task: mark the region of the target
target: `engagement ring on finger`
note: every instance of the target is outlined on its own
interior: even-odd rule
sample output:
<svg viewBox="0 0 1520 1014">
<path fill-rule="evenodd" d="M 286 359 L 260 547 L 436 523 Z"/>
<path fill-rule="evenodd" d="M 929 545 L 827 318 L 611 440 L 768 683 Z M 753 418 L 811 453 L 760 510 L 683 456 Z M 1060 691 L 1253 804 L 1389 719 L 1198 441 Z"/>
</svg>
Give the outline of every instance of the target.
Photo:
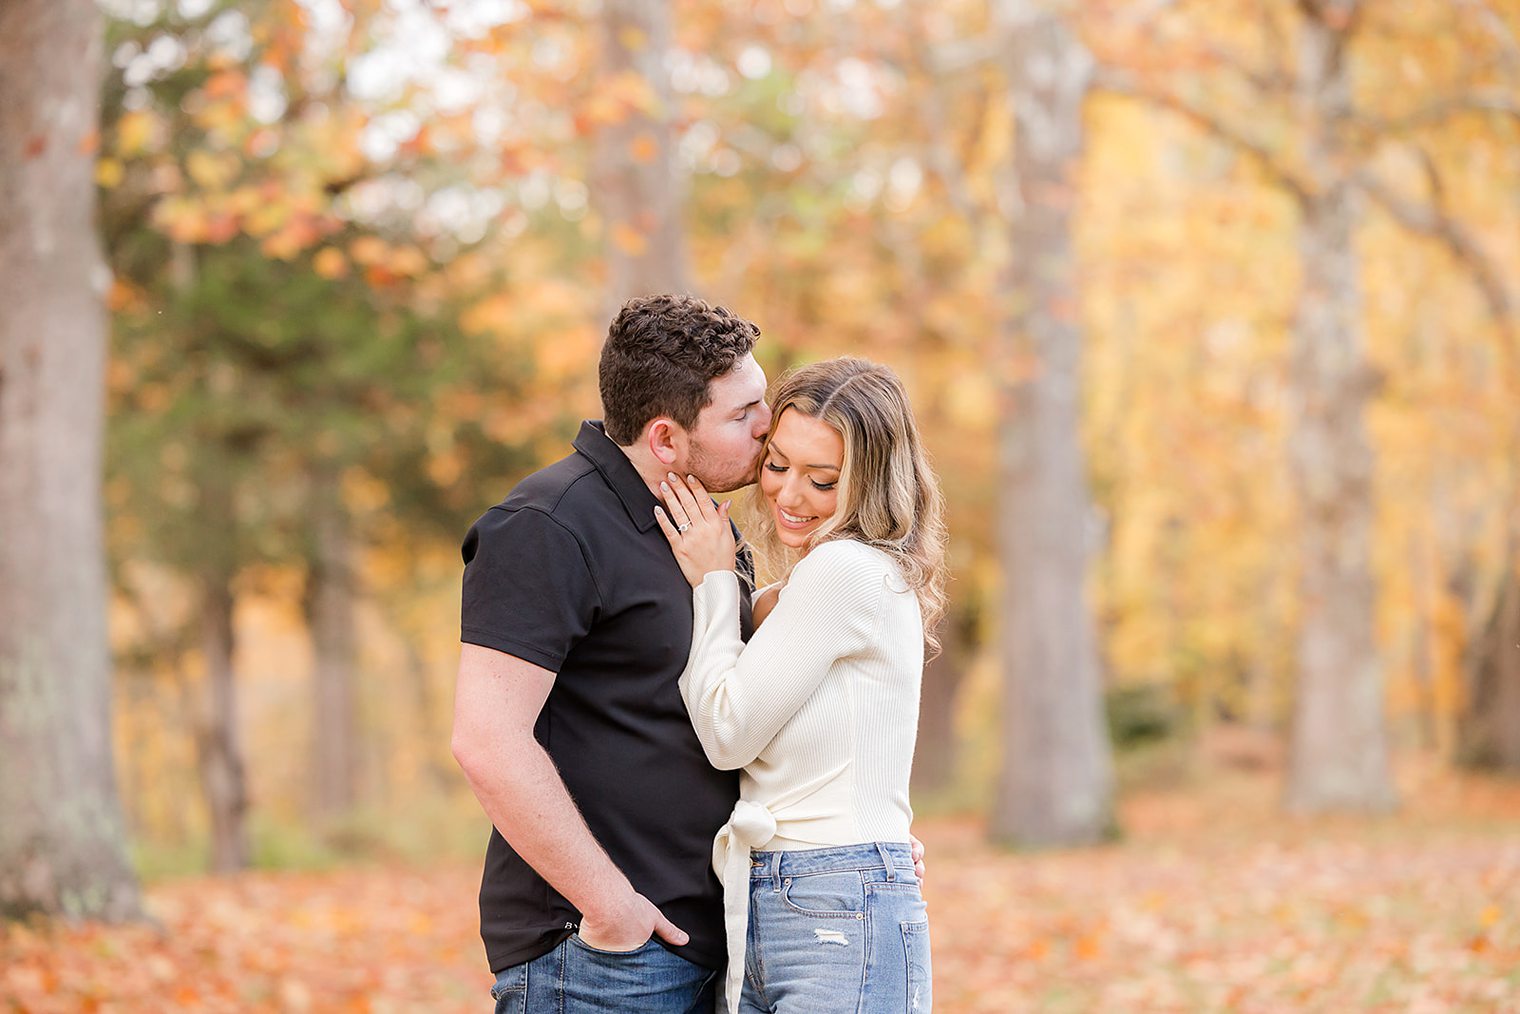
<svg viewBox="0 0 1520 1014">
<path fill-rule="evenodd" d="M 688 521 L 688 522 L 676 526 L 677 533 L 683 533 L 687 530 L 692 527 L 692 523 Z"/>
</svg>

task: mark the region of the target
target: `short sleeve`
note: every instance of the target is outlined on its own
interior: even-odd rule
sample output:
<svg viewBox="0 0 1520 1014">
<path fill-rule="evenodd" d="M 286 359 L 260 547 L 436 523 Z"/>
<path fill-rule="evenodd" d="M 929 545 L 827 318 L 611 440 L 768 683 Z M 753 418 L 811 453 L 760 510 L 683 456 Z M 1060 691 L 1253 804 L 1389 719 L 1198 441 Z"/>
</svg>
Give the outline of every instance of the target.
<svg viewBox="0 0 1520 1014">
<path fill-rule="evenodd" d="M 508 509 L 496 506 L 478 520 L 467 535 L 461 549 L 465 565 L 462 595 L 461 641 L 504 652 L 557 673 L 576 642 L 588 632 L 599 610 L 600 598 L 578 540 L 544 511 L 531 508 Z"/>
</svg>

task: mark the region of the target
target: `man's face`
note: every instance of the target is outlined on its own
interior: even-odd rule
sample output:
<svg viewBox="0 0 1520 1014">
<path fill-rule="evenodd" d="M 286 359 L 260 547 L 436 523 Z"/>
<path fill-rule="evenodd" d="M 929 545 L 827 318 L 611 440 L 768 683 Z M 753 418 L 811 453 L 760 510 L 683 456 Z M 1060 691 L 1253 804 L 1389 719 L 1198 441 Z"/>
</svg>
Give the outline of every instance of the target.
<svg viewBox="0 0 1520 1014">
<path fill-rule="evenodd" d="M 735 368 L 710 382 L 711 403 L 701 411 L 695 424 L 689 432 L 689 455 L 685 469 L 697 477 L 709 492 L 720 493 L 736 490 L 755 481 L 763 440 L 770 426 L 770 410 L 765 401 L 766 376 L 752 355 L 746 355 Z"/>
</svg>

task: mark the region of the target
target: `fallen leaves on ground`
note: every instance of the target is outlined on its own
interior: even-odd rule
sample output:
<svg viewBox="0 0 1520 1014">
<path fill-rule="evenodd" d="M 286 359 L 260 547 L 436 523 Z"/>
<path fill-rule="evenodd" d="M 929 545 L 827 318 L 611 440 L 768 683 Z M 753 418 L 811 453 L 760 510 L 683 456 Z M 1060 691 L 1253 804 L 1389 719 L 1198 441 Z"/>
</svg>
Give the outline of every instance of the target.
<svg viewBox="0 0 1520 1014">
<path fill-rule="evenodd" d="M 1406 781 L 1407 810 L 1385 817 L 1289 819 L 1278 814 L 1276 784 L 1264 776 L 1234 775 L 1188 793 L 1137 795 L 1124 807 L 1125 840 L 1092 850 L 1017 856 L 988 849 L 980 821 L 945 822 L 924 833 L 933 861 L 927 891 L 934 944 L 936 1010 L 968 1014 L 1039 1012 L 1223 1011 L 1238 1012 L 1520 1012 L 1520 784 L 1411 772 Z"/>
<path fill-rule="evenodd" d="M 1138 794 L 1125 801 L 1122 842 L 1087 850 L 1017 855 L 986 844 L 984 822 L 968 817 L 924 821 L 917 830 L 930 849 L 929 900 L 935 969 L 935 1008 L 943 1014 L 1105 1011 L 1483 1011 L 1520 1011 L 1520 785 L 1440 774 L 1406 776 L 1406 810 L 1386 817 L 1289 820 L 1275 813 L 1275 785 L 1264 775 L 1234 775 L 1180 792 Z M 436 870 L 361 868 L 318 874 L 255 872 L 234 877 L 173 880 L 150 886 L 146 900 L 158 926 L 31 924 L 0 929 L 0 1010 L 45 1014 L 81 1011 L 477 1012 L 489 1009 L 489 984 L 474 922 L 478 868 L 452 865 Z"/>
</svg>

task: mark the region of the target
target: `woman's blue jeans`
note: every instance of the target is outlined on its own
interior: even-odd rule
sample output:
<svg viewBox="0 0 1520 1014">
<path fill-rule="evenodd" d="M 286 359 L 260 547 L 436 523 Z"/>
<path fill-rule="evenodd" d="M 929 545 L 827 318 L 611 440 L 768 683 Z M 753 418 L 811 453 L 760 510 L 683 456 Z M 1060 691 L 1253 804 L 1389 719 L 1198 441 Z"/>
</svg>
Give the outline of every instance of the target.
<svg viewBox="0 0 1520 1014">
<path fill-rule="evenodd" d="M 740 1012 L 776 1014 L 930 1014 L 932 1003 L 930 944 L 926 909 L 907 843 L 878 843 L 807 850 L 752 853 L 749 924 Z"/>
</svg>

